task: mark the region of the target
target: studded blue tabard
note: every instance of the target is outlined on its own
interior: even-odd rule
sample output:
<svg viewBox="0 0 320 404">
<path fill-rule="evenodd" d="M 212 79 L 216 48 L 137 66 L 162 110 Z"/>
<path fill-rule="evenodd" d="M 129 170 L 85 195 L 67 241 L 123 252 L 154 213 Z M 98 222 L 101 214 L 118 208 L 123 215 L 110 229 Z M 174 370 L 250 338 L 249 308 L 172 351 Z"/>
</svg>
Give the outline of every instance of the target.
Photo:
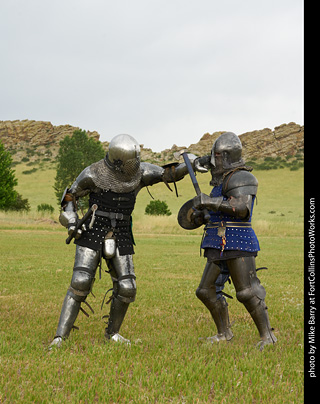
<svg viewBox="0 0 320 404">
<path fill-rule="evenodd" d="M 88 247 L 94 250 L 101 250 L 105 237 L 109 231 L 113 231 L 116 240 L 120 255 L 129 255 L 134 254 L 133 244 L 134 244 L 131 228 L 131 215 L 135 205 L 136 196 L 134 191 L 127 193 L 116 193 L 109 190 L 102 190 L 97 193 L 92 192 L 90 195 L 89 205 L 98 204 L 98 210 L 96 211 L 94 221 L 91 229 L 89 228 L 90 218 L 86 223 L 87 230 L 83 232 L 80 238 L 75 240 L 75 244 Z"/>
<path fill-rule="evenodd" d="M 252 209 L 251 210 L 250 218 L 246 221 L 236 218 L 224 213 L 210 211 L 210 222 L 205 227 L 205 231 L 203 240 L 201 246 L 202 249 L 211 248 L 216 249 L 221 251 L 220 256 L 223 256 L 223 251 L 255 252 L 260 251 L 259 243 L 255 233 L 251 226 Z M 222 195 L 222 184 L 213 188 L 210 194 L 211 197 L 219 197 L 223 196 L 224 201 L 228 198 Z M 253 197 L 252 204 L 252 208 L 254 203 L 255 197 Z"/>
</svg>

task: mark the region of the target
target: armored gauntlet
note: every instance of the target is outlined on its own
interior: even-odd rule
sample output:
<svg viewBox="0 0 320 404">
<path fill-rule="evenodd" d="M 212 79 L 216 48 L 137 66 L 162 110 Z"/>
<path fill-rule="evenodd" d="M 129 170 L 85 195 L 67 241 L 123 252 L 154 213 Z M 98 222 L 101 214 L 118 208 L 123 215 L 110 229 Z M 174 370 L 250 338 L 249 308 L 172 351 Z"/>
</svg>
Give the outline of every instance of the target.
<svg viewBox="0 0 320 404">
<path fill-rule="evenodd" d="M 62 208 L 60 214 L 59 218 L 59 222 L 65 227 L 68 229 L 68 234 L 69 236 L 74 233 L 72 232 L 75 230 L 78 218 L 78 216 L 75 209 L 73 196 L 71 194 L 67 193 L 67 188 L 63 195 L 61 203 Z M 79 238 L 81 235 L 82 231 L 79 229 L 75 238 Z"/>
</svg>

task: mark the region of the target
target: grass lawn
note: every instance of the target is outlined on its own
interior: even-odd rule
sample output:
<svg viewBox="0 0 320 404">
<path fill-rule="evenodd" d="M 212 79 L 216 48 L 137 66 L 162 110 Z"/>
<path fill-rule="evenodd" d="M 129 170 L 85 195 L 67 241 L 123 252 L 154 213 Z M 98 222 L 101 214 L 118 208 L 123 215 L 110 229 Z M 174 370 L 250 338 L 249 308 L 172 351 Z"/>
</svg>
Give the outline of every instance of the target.
<svg viewBox="0 0 320 404">
<path fill-rule="evenodd" d="M 201 229 L 188 232 L 176 226 L 176 214 L 182 203 L 194 195 L 189 177 L 177 184 L 181 195 L 178 199 L 162 184 L 149 189 L 156 199 L 166 200 L 173 215 L 165 218 L 149 217 L 142 213 L 151 196 L 144 189 L 139 196 L 134 216 L 134 228 L 136 244 L 134 259 L 137 282 L 137 299 L 130 307 L 120 332 L 133 343 L 129 347 L 105 342 L 103 335 L 105 325 L 101 317 L 109 311 L 109 306 L 100 307 L 104 294 L 111 286 L 110 276 L 103 271 L 101 280 L 97 278 L 93 290 L 95 298 L 90 295 L 88 300 L 96 312 L 87 319 L 81 312 L 75 324 L 81 329 L 73 332 L 62 348 L 49 353 L 47 348 L 55 332 L 63 300 L 71 277 L 75 246 L 65 244 L 66 232 L 56 223 L 58 212 L 51 216 L 41 216 L 36 213 L 37 204 L 48 203 L 56 207 L 54 199 L 48 197 L 49 177 L 45 170 L 28 176 L 39 174 L 38 182 L 46 178 L 42 197 L 27 194 L 27 180 L 23 182 L 24 175 L 19 173 L 19 192 L 31 202 L 32 212 L 27 215 L 7 215 L 0 213 L 0 356 L 0 403 L 232 403 L 303 403 L 304 358 L 303 333 L 303 171 L 292 172 L 286 169 L 269 172 L 255 172 L 260 184 L 258 202 L 254 210 L 254 226 L 258 235 L 261 247 L 256 266 L 266 266 L 269 270 L 259 271 L 259 277 L 267 292 L 266 302 L 269 308 L 269 316 L 279 343 L 260 352 L 255 346 L 259 338 L 256 328 L 243 306 L 236 299 L 233 284 L 226 286 L 226 292 L 235 298 L 227 300 L 235 337 L 230 342 L 213 345 L 202 342 L 199 338 L 214 335 L 215 328 L 208 312 L 195 295 L 205 263 L 199 252 Z M 199 175 L 200 186 L 207 193 L 209 189 L 207 175 Z"/>
</svg>

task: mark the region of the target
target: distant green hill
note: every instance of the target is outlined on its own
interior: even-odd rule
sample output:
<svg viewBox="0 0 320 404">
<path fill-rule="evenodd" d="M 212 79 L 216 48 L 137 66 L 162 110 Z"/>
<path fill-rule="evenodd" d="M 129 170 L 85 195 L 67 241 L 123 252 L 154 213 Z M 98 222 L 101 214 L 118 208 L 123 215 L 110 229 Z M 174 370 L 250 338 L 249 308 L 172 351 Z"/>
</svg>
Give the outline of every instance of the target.
<svg viewBox="0 0 320 404">
<path fill-rule="evenodd" d="M 257 203 L 254 209 L 254 225 L 258 233 L 274 235 L 280 234 L 298 236 L 302 235 L 303 229 L 303 168 L 292 171 L 289 167 L 262 171 L 258 170 L 253 171 L 259 182 Z M 144 214 L 145 208 L 151 199 L 147 189 L 142 189 L 139 193 L 133 217 L 134 223 L 134 231 L 145 233 L 153 232 L 178 234 L 187 232 L 178 226 L 176 218 L 179 210 L 183 203 L 196 196 L 190 179 L 187 175 L 183 180 L 177 183 L 179 197 L 177 198 L 174 192 L 170 192 L 163 182 L 148 188 L 154 199 L 163 200 L 167 202 L 172 215 L 167 217 L 151 217 Z M 25 174 L 31 168 L 24 164 L 20 164 L 15 167 L 18 183 L 17 190 L 24 198 L 28 198 L 31 208 L 31 214 L 36 212 L 37 206 L 43 203 L 51 204 L 55 210 L 52 216 L 57 220 L 59 213 L 59 208 L 57 204 L 53 189 L 55 174 L 54 164 L 44 164 L 31 173 Z M 203 193 L 210 193 L 211 188 L 209 184 L 210 174 L 196 174 Z M 202 233 L 201 228 L 189 233 Z"/>
</svg>

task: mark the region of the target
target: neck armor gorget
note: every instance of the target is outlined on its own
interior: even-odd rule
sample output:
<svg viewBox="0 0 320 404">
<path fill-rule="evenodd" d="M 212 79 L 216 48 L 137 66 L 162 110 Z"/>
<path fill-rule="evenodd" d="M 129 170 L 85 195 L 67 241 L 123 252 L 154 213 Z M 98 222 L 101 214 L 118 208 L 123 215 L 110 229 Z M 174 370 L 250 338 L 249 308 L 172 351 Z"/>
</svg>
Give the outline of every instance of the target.
<svg viewBox="0 0 320 404">
<path fill-rule="evenodd" d="M 239 170 L 251 171 L 253 170 L 252 167 L 242 165 L 235 168 L 225 170 L 222 172 L 218 174 L 213 174 L 215 173 L 211 172 L 212 176 L 210 183 L 211 186 L 218 186 L 223 183 L 224 179 L 230 174 L 235 172 Z"/>
<path fill-rule="evenodd" d="M 141 181 L 142 175 L 142 171 L 140 166 L 133 176 L 120 172 L 114 171 L 105 163 L 104 159 L 92 164 L 90 168 L 91 169 L 92 177 L 94 184 L 99 188 L 105 190 L 110 190 L 119 193 L 130 192 L 136 189 L 139 185 Z"/>
</svg>

